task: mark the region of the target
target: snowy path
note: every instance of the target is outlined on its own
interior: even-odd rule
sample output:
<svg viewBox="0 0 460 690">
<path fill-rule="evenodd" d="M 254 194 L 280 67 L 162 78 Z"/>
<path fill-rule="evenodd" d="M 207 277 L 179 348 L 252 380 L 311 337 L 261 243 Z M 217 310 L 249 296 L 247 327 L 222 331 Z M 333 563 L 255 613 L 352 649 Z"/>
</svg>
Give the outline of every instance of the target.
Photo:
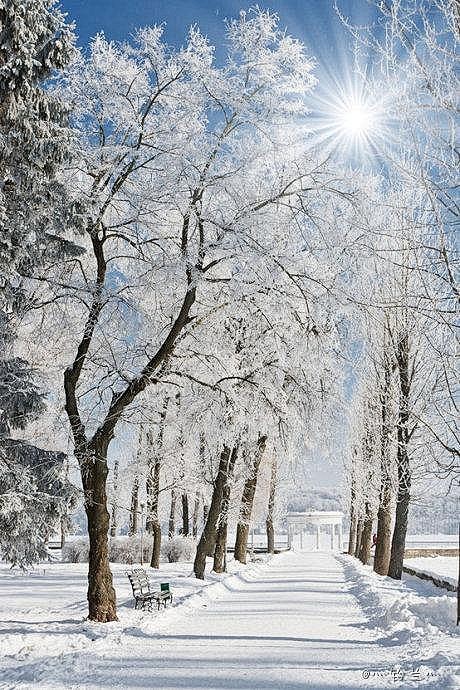
<svg viewBox="0 0 460 690">
<path fill-rule="evenodd" d="M 353 568 L 327 553 L 290 552 L 277 557 L 268 564 L 247 570 L 224 581 L 215 598 L 198 597 L 193 606 L 179 606 L 152 620 L 141 615 L 146 624 L 129 625 L 129 617 L 122 623 L 102 627 L 107 636 L 98 637 L 95 627 L 86 623 L 86 635 L 94 631 L 93 643 L 85 636 L 81 647 L 79 639 L 57 637 L 65 645 L 40 659 L 36 653 L 21 666 L 11 660 L 7 683 L 0 682 L 0 688 L 96 690 L 106 688 L 176 690 L 281 690 L 328 689 L 441 687 L 437 678 L 426 678 L 422 680 L 395 682 L 390 670 L 399 662 L 410 670 L 411 646 L 397 636 L 384 636 L 369 621 L 354 595 L 357 585 Z M 368 669 L 384 673 L 380 678 L 374 673 L 367 681 L 362 674 Z M 63 621 L 62 634 L 70 630 L 66 626 L 70 621 Z M 140 613 L 125 610 L 124 616 Z"/>
<path fill-rule="evenodd" d="M 365 620 L 353 596 L 347 592 L 348 586 L 341 567 L 331 554 L 294 553 L 287 554 L 265 569 L 265 573 L 252 580 L 243 581 L 238 589 L 196 612 L 195 618 L 179 621 L 174 631 L 155 640 L 148 648 L 138 640 L 140 655 L 136 660 L 134 668 L 130 668 L 136 645 L 131 646 L 130 654 L 119 659 L 114 656 L 109 662 L 124 679 L 124 687 L 186 688 L 191 689 L 208 688 L 278 690 L 300 690 L 306 688 L 345 688 L 366 687 L 361 674 L 376 657 L 376 642 L 370 631 L 360 628 Z M 379 661 L 388 660 L 388 649 L 379 650 Z M 101 675 L 96 673 L 97 682 L 101 682 Z"/>
</svg>

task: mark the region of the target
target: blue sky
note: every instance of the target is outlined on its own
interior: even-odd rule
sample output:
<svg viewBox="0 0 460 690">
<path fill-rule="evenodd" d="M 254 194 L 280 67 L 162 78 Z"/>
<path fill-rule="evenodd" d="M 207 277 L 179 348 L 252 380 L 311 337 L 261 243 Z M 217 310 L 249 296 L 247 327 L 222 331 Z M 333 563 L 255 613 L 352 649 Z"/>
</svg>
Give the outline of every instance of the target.
<svg viewBox="0 0 460 690">
<path fill-rule="evenodd" d="M 196 23 L 215 45 L 222 44 L 224 19 L 237 15 L 240 9 L 246 9 L 255 3 L 242 0 L 149 0 L 62 0 L 62 7 L 75 22 L 80 45 L 84 46 L 95 33 L 102 31 L 111 39 L 128 39 L 136 27 L 156 23 L 165 23 L 167 42 L 177 45 L 183 43 L 189 26 Z M 291 34 L 300 39 L 307 45 L 309 52 L 318 60 L 319 74 L 340 75 L 350 61 L 348 49 L 349 38 L 334 9 L 334 0 L 270 0 L 266 2 L 259 1 L 259 6 L 277 12 L 283 25 Z M 375 18 L 373 9 L 367 0 L 337 0 L 341 10 L 357 24 L 367 23 Z"/>
</svg>

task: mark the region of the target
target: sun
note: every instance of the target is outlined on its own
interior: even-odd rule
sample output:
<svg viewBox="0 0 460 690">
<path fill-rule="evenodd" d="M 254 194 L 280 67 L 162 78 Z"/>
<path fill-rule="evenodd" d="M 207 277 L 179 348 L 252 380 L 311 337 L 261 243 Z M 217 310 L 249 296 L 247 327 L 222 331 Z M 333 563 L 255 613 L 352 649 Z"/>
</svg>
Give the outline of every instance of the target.
<svg viewBox="0 0 460 690">
<path fill-rule="evenodd" d="M 347 87 L 335 84 L 335 88 L 316 96 L 311 112 L 312 136 L 314 141 L 329 151 L 340 153 L 345 159 L 357 161 L 377 157 L 384 147 L 389 134 L 382 100 L 376 98 L 364 88 Z"/>
<path fill-rule="evenodd" d="M 379 126 L 379 115 L 376 107 L 372 104 L 363 100 L 352 98 L 346 98 L 341 101 L 335 103 L 331 109 L 330 118 L 331 126 L 339 132 L 342 137 L 353 139 L 365 139 L 377 135 Z"/>
<path fill-rule="evenodd" d="M 367 107 L 365 103 L 347 104 L 345 102 L 343 109 L 337 113 L 337 121 L 338 125 L 343 131 L 344 136 L 357 137 L 363 137 L 371 135 L 376 126 L 376 120 L 371 108 Z"/>
</svg>

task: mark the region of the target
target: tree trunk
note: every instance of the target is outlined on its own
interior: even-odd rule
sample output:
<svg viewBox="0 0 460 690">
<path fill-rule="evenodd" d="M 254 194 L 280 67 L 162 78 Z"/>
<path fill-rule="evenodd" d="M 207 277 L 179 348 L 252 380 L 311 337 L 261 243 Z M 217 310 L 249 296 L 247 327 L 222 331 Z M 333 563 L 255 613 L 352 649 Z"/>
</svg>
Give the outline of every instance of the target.
<svg viewBox="0 0 460 690">
<path fill-rule="evenodd" d="M 382 575 L 388 575 L 391 550 L 392 530 L 392 512 L 391 507 L 392 495 L 391 486 L 387 484 L 381 487 L 380 499 L 377 517 L 377 540 L 375 548 L 374 563 L 374 571 Z"/>
<path fill-rule="evenodd" d="M 233 475 L 237 454 L 237 449 L 234 447 L 230 456 L 224 485 L 222 491 L 222 497 L 220 513 L 216 535 L 215 549 L 214 554 L 213 570 L 217 573 L 226 572 L 227 529 L 228 527 L 228 517 L 231 489 L 231 482 Z"/>
<path fill-rule="evenodd" d="M 82 474 L 89 539 L 89 561 L 87 598 L 89 606 L 89 620 L 100 622 L 116 621 L 116 597 L 109 565 L 108 552 L 109 514 L 107 508 L 106 482 L 108 471 L 106 460 L 108 443 L 99 443 L 95 452 L 88 451 L 85 459 L 81 462 Z"/>
<path fill-rule="evenodd" d="M 244 487 L 241 502 L 240 512 L 235 544 L 234 558 L 245 565 L 246 562 L 248 536 L 254 498 L 257 484 L 258 473 L 261 461 L 266 445 L 267 436 L 260 436 L 258 440 L 250 475 L 246 481 Z"/>
<path fill-rule="evenodd" d="M 60 520 L 60 546 L 61 550 L 65 547 L 66 539 L 66 522 L 67 524 L 66 516 L 62 516 Z"/>
<path fill-rule="evenodd" d="M 234 552 L 234 558 L 240 562 L 246 565 L 247 555 L 247 545 L 248 543 L 250 524 L 239 521 L 237 525 L 237 529 Z M 241 515 L 240 518 L 241 521 Z"/>
<path fill-rule="evenodd" d="M 215 548 L 217 525 L 221 507 L 223 490 L 227 475 L 231 452 L 229 447 L 225 446 L 221 453 L 218 472 L 214 484 L 214 488 L 207 518 L 197 548 L 194 564 L 194 570 L 195 576 L 199 579 L 204 579 L 204 575 L 206 563 L 206 557 L 209 553 L 210 547 Z"/>
<path fill-rule="evenodd" d="M 410 502 L 410 497 L 409 488 L 398 490 L 398 496 L 397 501 L 395 522 L 391 546 L 391 551 L 388 575 L 394 579 L 401 580 L 405 548 L 405 543 L 407 531 L 408 513 Z"/>
<path fill-rule="evenodd" d="M 357 559 L 359 555 L 363 526 L 363 522 L 362 518 L 359 517 L 357 520 L 356 537 L 356 541 L 354 555 Z"/>
<path fill-rule="evenodd" d="M 382 575 L 387 575 L 389 566 L 392 534 L 391 530 L 392 522 L 392 513 L 391 508 L 392 498 L 389 450 L 390 446 L 389 405 L 392 369 L 388 351 L 385 342 L 384 347 L 384 380 L 380 397 L 381 409 L 381 470 L 379 504 L 377 519 L 377 539 L 374 558 L 374 571 Z"/>
<path fill-rule="evenodd" d="M 167 410 L 169 402 L 169 398 L 165 397 L 160 417 L 157 442 L 155 448 L 153 444 L 151 430 L 147 436 L 150 450 L 148 465 L 148 472 L 146 485 L 147 503 L 146 531 L 153 536 L 153 540 L 150 564 L 152 568 L 158 569 L 160 566 L 161 542 L 162 538 L 161 529 L 161 525 L 159 519 L 159 506 L 160 484 L 162 453 L 165 423 Z"/>
<path fill-rule="evenodd" d="M 206 476 L 206 440 L 204 432 L 201 430 L 199 437 L 200 441 L 199 446 L 199 460 L 201 476 L 204 480 Z M 203 504 L 202 513 L 202 522 L 203 528 L 207 521 L 209 506 L 206 502 L 205 494 L 197 489 L 197 493 L 196 497 L 195 504 L 199 512 L 199 503 L 201 499 Z M 196 537 L 198 533 L 198 518 L 197 516 L 196 525 L 196 533 L 194 536 Z"/>
<path fill-rule="evenodd" d="M 175 489 L 172 489 L 171 494 L 171 500 L 169 520 L 168 529 L 168 538 L 171 539 L 175 536 L 175 513 L 176 507 L 177 493 Z"/>
<path fill-rule="evenodd" d="M 353 506 L 351 507 L 350 520 L 349 538 L 348 547 L 348 554 L 353 555 L 355 554 L 357 538 L 357 518 L 355 510 Z"/>
<path fill-rule="evenodd" d="M 353 464 L 352 471 L 350 503 L 350 524 L 348 548 L 348 555 L 355 555 L 357 540 L 357 534 L 358 520 L 356 504 L 356 484 L 355 467 Z M 353 462 L 356 463 L 356 453 Z"/>
<path fill-rule="evenodd" d="M 277 476 L 277 462 L 275 458 L 273 458 L 272 463 L 270 481 L 269 490 L 268 505 L 266 523 L 267 545 L 267 552 L 271 554 L 275 553 L 275 538 L 273 521 L 274 513 Z"/>
<path fill-rule="evenodd" d="M 152 429 L 147 434 L 147 439 L 149 451 L 147 472 L 146 491 L 147 502 L 146 531 L 150 534 L 155 535 L 155 524 L 158 520 L 158 514 L 161 468 L 164 432 L 167 410 L 169 402 L 169 398 L 165 396 L 160 414 L 158 433 L 155 446 L 153 440 Z"/>
<path fill-rule="evenodd" d="M 182 498 L 182 536 L 188 536 L 190 531 L 189 522 L 189 511 L 188 494 L 183 492 L 181 499 Z"/>
<path fill-rule="evenodd" d="M 202 475 L 204 478 L 206 474 L 206 451 L 205 434 L 201 431 L 200 436 L 199 456 Z M 209 535 L 209 539 L 207 545 L 207 557 L 213 557 L 215 546 L 216 532 Z M 210 507 L 208 503 L 206 505 L 204 495 L 203 498 L 203 529 L 207 523 Z"/>
<path fill-rule="evenodd" d="M 115 537 L 117 532 L 118 520 L 118 484 L 119 462 L 118 458 L 114 462 L 113 486 L 113 490 L 112 509 L 111 513 L 110 536 Z"/>
<path fill-rule="evenodd" d="M 217 535 L 217 527 L 216 530 L 210 534 L 208 541 L 207 556 L 208 557 L 213 557 L 214 554 Z M 207 513 L 207 520 L 209 517 L 209 512 L 211 507 L 209 507 Z"/>
<path fill-rule="evenodd" d="M 134 477 L 131 495 L 130 517 L 129 522 L 129 536 L 133 536 L 137 534 L 138 528 L 138 516 L 139 508 L 138 504 L 139 490 L 139 475 L 136 469 L 136 473 Z"/>
<path fill-rule="evenodd" d="M 370 561 L 371 557 L 372 533 L 372 529 L 373 523 L 370 505 L 366 502 L 365 509 L 365 515 L 361 535 L 359 549 L 359 559 L 363 564 L 368 565 Z"/>
<path fill-rule="evenodd" d="M 192 535 L 195 540 L 198 532 L 198 520 L 200 501 L 200 492 L 198 488 L 195 493 L 194 506 L 192 517 Z"/>
<path fill-rule="evenodd" d="M 213 570 L 214 572 L 219 573 L 226 572 L 226 560 L 227 538 L 228 523 L 226 517 L 220 520 L 216 535 L 215 549 L 214 553 Z"/>
<path fill-rule="evenodd" d="M 160 455 L 156 453 L 154 464 L 149 469 L 146 488 L 147 490 L 147 517 L 146 528 L 147 532 L 153 535 L 153 540 L 151 558 L 150 564 L 152 568 L 158 569 L 160 564 L 161 538 L 161 527 L 158 514 L 159 504 L 159 494 L 160 482 L 161 462 Z"/>
<path fill-rule="evenodd" d="M 154 462 L 149 466 L 146 484 L 147 504 L 146 531 L 150 534 L 154 534 L 154 526 L 158 519 L 159 496 L 161 467 L 161 461 L 159 456 L 156 456 Z"/>
<path fill-rule="evenodd" d="M 162 534 L 161 533 L 161 527 L 160 523 L 158 519 L 152 521 L 152 525 L 153 541 L 151 557 L 150 565 L 152 568 L 159 569 L 160 565 L 161 545 Z"/>
<path fill-rule="evenodd" d="M 400 395 L 397 437 L 398 444 L 397 454 L 398 489 L 395 522 L 391 547 L 391 552 L 388 575 L 394 579 L 401 579 L 404 556 L 410 498 L 411 478 L 410 461 L 408 453 L 408 447 L 410 439 L 409 428 L 409 399 L 411 383 L 411 378 L 409 372 L 409 337 L 406 331 L 399 341 L 397 355 L 398 370 L 400 383 Z"/>
<path fill-rule="evenodd" d="M 212 557 L 214 552 L 215 546 L 215 535 L 210 535 L 208 543 L 207 556 Z M 206 503 L 203 507 L 203 529 L 207 522 L 209 515 L 210 505 Z"/>
<path fill-rule="evenodd" d="M 388 575 L 394 579 L 401 579 L 404 556 L 410 498 L 411 475 L 410 471 L 409 458 L 407 452 L 407 442 L 405 429 L 400 424 L 398 427 L 398 443 L 397 458 L 398 480 L 398 491 L 396 509 L 395 522 L 391 546 L 391 551 Z"/>
</svg>

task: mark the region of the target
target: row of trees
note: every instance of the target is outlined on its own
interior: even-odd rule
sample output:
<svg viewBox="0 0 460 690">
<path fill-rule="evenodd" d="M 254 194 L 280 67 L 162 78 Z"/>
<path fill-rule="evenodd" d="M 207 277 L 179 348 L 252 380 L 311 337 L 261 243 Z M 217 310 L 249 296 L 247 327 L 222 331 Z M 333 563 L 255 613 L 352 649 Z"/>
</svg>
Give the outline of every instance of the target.
<svg viewBox="0 0 460 690">
<path fill-rule="evenodd" d="M 80 249 L 71 256 L 51 256 L 18 272 L 31 292 L 30 305 L 22 320 L 23 334 L 33 327 L 36 340 L 47 340 L 42 350 L 52 384 L 65 362 L 64 403 L 73 437 L 73 454 L 80 468 L 90 542 L 88 599 L 91 619 L 106 621 L 116 618 L 115 597 L 107 555 L 109 520 L 107 505 L 108 450 L 119 422 L 145 425 L 155 447 L 149 486 L 149 520 L 155 525 L 155 503 L 168 408 L 178 404 L 185 415 L 176 439 L 178 455 L 185 459 L 192 427 L 204 429 L 195 439 L 195 448 L 205 447 L 214 488 L 208 518 L 198 546 L 195 570 L 200 577 L 218 523 L 221 546 L 225 535 L 222 504 L 239 457 L 248 477 L 247 504 L 265 445 L 287 448 L 311 422 L 304 413 L 319 409 L 334 381 L 328 362 L 333 354 L 335 332 L 327 286 L 321 266 L 330 262 L 308 237 L 304 209 L 307 198 L 313 222 L 323 216 L 321 233 L 334 232 L 335 218 L 327 209 L 330 198 L 343 214 L 354 213 L 344 181 L 319 156 L 305 152 L 302 129 L 292 124 L 307 111 L 303 99 L 313 85 L 312 64 L 302 45 L 279 30 L 275 16 L 257 10 L 228 23 L 229 57 L 221 68 L 213 62 L 213 49 L 195 28 L 184 49 L 169 49 L 156 26 L 139 31 L 132 45 L 117 45 L 97 36 L 87 56 L 77 55 L 56 84 L 44 91 L 42 74 L 34 76 L 38 99 L 44 93 L 70 117 L 69 126 L 53 136 L 70 144 L 58 174 L 66 193 L 53 208 L 62 234 L 74 232 Z M 28 29 L 40 27 L 31 51 L 67 41 L 60 14 L 46 1 L 39 6 L 26 2 Z M 23 29 L 23 12 L 13 3 L 8 22 Z M 246 524 L 240 524 L 239 549 L 243 554 Z"/>
<path fill-rule="evenodd" d="M 332 443 L 334 427 L 349 406 L 353 506 L 360 544 L 367 545 L 375 482 L 385 510 L 391 477 L 398 476 L 397 524 L 403 527 L 409 498 L 410 447 L 422 427 L 425 468 L 436 469 L 455 453 L 451 356 L 453 264 L 445 218 L 449 179 L 441 183 L 432 159 L 439 152 L 432 139 L 421 165 L 417 158 L 427 122 L 423 113 L 414 144 L 401 157 L 394 145 L 385 178 L 349 170 L 339 154 L 309 143 L 307 103 L 314 85 L 313 63 L 302 44 L 279 29 L 277 16 L 256 8 L 227 23 L 228 57 L 218 66 L 208 40 L 194 27 L 182 49 L 167 46 L 159 26 L 139 30 L 130 44 L 117 44 L 97 35 L 86 55 L 74 50 L 72 33 L 52 0 L 8 0 L 1 11 L 0 89 L 8 95 L 0 108 L 1 135 L 11 140 L 0 163 L 4 236 L 1 259 L 12 275 L 2 284 L 3 318 L 22 338 L 1 341 L 6 357 L 15 352 L 42 366 L 42 388 L 49 387 L 47 422 L 53 408 L 60 421 L 52 447 L 67 441 L 78 466 L 89 534 L 89 618 L 103 622 L 116 619 L 116 601 L 108 559 L 108 536 L 117 519 L 117 490 L 126 480 L 126 468 L 115 460 L 114 443 L 134 441 L 140 430 L 138 486 L 144 476 L 148 528 L 155 538 L 151 564 L 158 565 L 161 534 L 158 509 L 161 492 L 172 489 L 186 516 L 189 494 L 205 496 L 207 509 L 194 564 L 195 575 L 203 578 L 207 555 L 214 555 L 214 569 L 224 568 L 226 537 L 233 496 L 238 495 L 236 557 L 244 561 L 259 468 L 268 466 L 268 534 L 273 548 L 272 514 L 277 476 L 286 476 L 307 445 Z M 395 108 L 414 124 L 409 106 L 419 113 L 426 79 L 394 94 Z M 423 345 L 422 402 L 412 407 L 415 367 Z M 2 511 L 10 515 L 15 486 L 2 494 Z M 397 63 L 386 64 L 386 84 L 398 84 Z M 14 414 L 24 427 L 31 415 L 24 406 Z M 395 552 L 401 553 L 403 529 L 396 527 Z M 451 145 L 441 136 L 446 167 Z M 375 462 L 379 442 L 386 459 Z M 350 378 L 357 392 L 350 406 Z M 0 407 L 14 410 L 11 396 Z M 440 3 L 440 12 L 449 13 L 450 3 Z M 359 348 L 360 365 L 350 361 Z"/>
<path fill-rule="evenodd" d="M 390 150 L 388 163 L 392 166 L 387 210 L 373 229 L 370 299 L 366 305 L 363 332 L 363 374 L 357 391 L 348 465 L 351 497 L 349 553 L 359 556 L 364 563 L 370 562 L 372 532 L 377 531 L 374 571 L 397 579 L 401 577 L 410 503 L 422 499 L 435 486 L 441 495 L 458 486 L 459 449 L 458 420 L 458 378 L 455 361 L 458 344 L 458 248 L 454 237 L 458 221 L 458 205 L 455 192 L 458 167 L 458 150 L 456 140 L 456 119 L 458 115 L 458 5 L 450 2 L 420 2 L 379 3 L 379 8 L 386 30 L 380 37 L 371 32 L 354 31 L 355 39 L 371 48 L 379 58 L 395 107 L 392 111 L 405 145 Z"/>
<path fill-rule="evenodd" d="M 121 516 L 128 517 L 128 535 L 133 536 L 144 528 L 153 538 L 150 566 L 159 569 L 162 538 L 162 523 L 168 526 L 164 536 L 173 539 L 177 532 L 184 537 L 198 538 L 199 530 L 202 535 L 194 568 L 197 577 L 203 578 L 207 555 L 214 557 L 213 570 L 223 572 L 226 568 L 227 532 L 229 520 L 238 524 L 236 528 L 235 558 L 242 563 L 246 562 L 250 524 L 254 514 L 260 519 L 262 515 L 266 523 L 268 553 L 274 553 L 274 522 L 279 513 L 275 508 L 275 499 L 278 487 L 277 474 L 277 450 L 265 435 L 251 440 L 247 431 L 229 451 L 229 446 L 224 446 L 219 458 L 218 447 L 210 448 L 205 433 L 199 432 L 194 438 L 192 430 L 186 443 L 182 435 L 177 439 L 168 436 L 168 430 L 177 429 L 174 418 L 166 415 L 167 405 L 160 429 L 161 439 L 153 439 L 150 433 L 140 435 L 138 452 L 135 459 L 124 470 L 125 477 L 130 479 L 130 496 L 118 486 L 117 476 L 119 471 L 117 466 L 109 495 L 111 506 L 110 536 L 116 536 Z M 179 450 L 181 457 L 177 459 L 175 453 Z M 179 527 L 177 520 L 179 514 L 181 518 Z"/>
</svg>

